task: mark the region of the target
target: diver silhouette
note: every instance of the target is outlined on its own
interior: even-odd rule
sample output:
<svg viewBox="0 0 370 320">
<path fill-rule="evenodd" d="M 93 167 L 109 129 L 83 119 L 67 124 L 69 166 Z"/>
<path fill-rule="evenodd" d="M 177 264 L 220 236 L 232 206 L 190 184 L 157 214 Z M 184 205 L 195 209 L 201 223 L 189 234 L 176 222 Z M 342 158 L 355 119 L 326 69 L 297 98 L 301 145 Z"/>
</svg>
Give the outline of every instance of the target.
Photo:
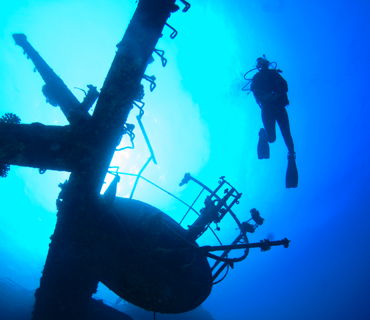
<svg viewBox="0 0 370 320">
<path fill-rule="evenodd" d="M 286 176 L 286 188 L 295 188 L 298 184 L 298 173 L 295 160 L 296 157 L 295 152 L 293 139 L 291 133 L 288 115 L 286 109 L 289 102 L 287 94 L 288 90 L 288 86 L 287 81 L 279 74 L 283 71 L 275 68 L 270 68 L 271 63 L 264 56 L 258 58 L 256 68 L 258 71 L 251 80 L 250 89 L 253 93 L 257 103 L 261 109 L 262 120 L 264 128 L 261 128 L 259 132 L 259 139 L 257 147 L 258 159 L 268 159 L 270 156 L 269 143 L 273 143 L 276 139 L 276 123 L 278 124 L 288 151 L 288 166 Z"/>
</svg>

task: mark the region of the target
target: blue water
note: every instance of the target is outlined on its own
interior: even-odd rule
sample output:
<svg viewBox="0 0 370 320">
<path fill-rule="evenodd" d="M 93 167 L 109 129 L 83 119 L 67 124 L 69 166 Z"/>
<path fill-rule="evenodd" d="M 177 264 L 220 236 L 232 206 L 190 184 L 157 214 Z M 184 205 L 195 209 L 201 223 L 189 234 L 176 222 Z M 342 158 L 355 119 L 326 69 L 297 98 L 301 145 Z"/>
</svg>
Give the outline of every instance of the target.
<svg viewBox="0 0 370 320">
<path fill-rule="evenodd" d="M 203 306 L 217 320 L 369 319 L 368 297 L 370 257 L 370 242 L 368 238 L 370 197 L 369 143 L 370 139 L 368 84 L 370 48 L 369 39 L 370 2 L 363 0 L 351 1 L 237 0 L 192 0 L 190 12 L 173 14 L 169 21 L 180 33 L 174 40 L 169 38 L 170 30 L 166 28 L 156 48 L 165 50 L 169 63 L 163 69 L 158 59 L 148 67 L 147 74 L 157 76 L 157 88 L 151 93 L 145 82 L 145 113 L 143 120 L 159 164 L 150 163 L 144 175 L 189 202 L 196 193 L 195 186 L 181 187 L 177 185 L 187 171 L 212 187 L 216 186 L 218 177 L 224 175 L 244 194 L 235 212 L 244 220 L 250 208 L 257 207 L 267 221 L 250 239 L 256 241 L 267 237 L 277 239 L 287 237 L 292 240 L 290 249 L 274 248 L 268 252 L 252 251 L 247 260 L 236 265 L 223 282 L 215 287 Z M 25 123 L 38 122 L 63 126 L 66 122 L 59 110 L 47 105 L 41 92 L 42 80 L 10 37 L 13 32 L 22 32 L 79 98 L 84 97 L 75 87 L 82 88 L 90 83 L 101 87 L 115 53 L 115 46 L 120 40 L 135 9 L 136 1 L 25 0 L 0 4 L 0 114 L 13 111 Z M 37 288 L 56 218 L 55 200 L 59 192 L 58 184 L 68 179 L 68 174 L 48 171 L 42 176 L 35 169 L 12 167 L 8 177 L 0 181 L 0 277 L 10 279 L 29 290 Z M 295 141 L 300 182 L 297 189 L 285 189 L 286 149 L 280 134 L 271 146 L 271 160 L 258 160 L 256 153 L 258 131 L 261 126 L 259 110 L 252 96 L 242 91 L 244 72 L 254 67 L 255 59 L 263 54 L 277 63 L 289 85 L 290 104 L 287 108 Z M 120 166 L 122 171 L 137 173 L 148 157 L 148 151 L 135 119 L 139 110 L 133 109 L 129 122 L 136 124 L 136 149 L 120 152 L 111 164 Z M 153 204 L 179 221 L 185 207 L 141 181 L 134 197 Z M 118 189 L 121 197 L 129 194 L 133 179 L 123 179 Z M 227 238 L 236 230 L 227 223 L 221 227 Z M 109 302 L 116 298 L 102 289 L 98 295 Z M 205 235 L 205 243 L 214 241 L 210 235 Z"/>
</svg>

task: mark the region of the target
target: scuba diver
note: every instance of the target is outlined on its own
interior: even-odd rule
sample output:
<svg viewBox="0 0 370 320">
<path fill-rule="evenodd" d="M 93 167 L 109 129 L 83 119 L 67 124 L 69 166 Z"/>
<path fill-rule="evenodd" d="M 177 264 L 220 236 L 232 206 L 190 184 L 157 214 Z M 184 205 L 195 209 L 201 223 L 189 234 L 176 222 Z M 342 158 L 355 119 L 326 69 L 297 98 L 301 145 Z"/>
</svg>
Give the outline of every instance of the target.
<svg viewBox="0 0 370 320">
<path fill-rule="evenodd" d="M 269 143 L 273 143 L 276 139 L 276 123 L 279 125 L 283 138 L 288 150 L 288 166 L 286 176 L 286 188 L 295 188 L 298 184 L 298 174 L 295 159 L 296 158 L 293 140 L 290 129 L 289 120 L 286 107 L 289 103 L 287 94 L 288 90 L 288 86 L 286 80 L 279 74 L 283 71 L 276 69 L 276 65 L 270 69 L 270 65 L 274 64 L 269 62 L 264 55 L 258 58 L 256 68 L 249 71 L 257 69 L 258 71 L 250 81 L 250 89 L 253 93 L 257 103 L 261 109 L 262 120 L 264 128 L 261 128 L 259 132 L 259 139 L 257 147 L 258 155 L 258 159 L 268 159 L 270 156 Z"/>
</svg>

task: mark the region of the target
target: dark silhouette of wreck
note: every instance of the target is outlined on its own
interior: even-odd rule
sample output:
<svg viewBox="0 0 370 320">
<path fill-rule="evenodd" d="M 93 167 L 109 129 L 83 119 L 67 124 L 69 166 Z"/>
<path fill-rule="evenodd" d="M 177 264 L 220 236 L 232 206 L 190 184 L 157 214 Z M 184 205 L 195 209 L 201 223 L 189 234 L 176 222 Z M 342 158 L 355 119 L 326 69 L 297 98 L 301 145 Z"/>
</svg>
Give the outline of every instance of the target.
<svg viewBox="0 0 370 320">
<path fill-rule="evenodd" d="M 59 106 L 69 122 L 68 126 L 51 126 L 38 123 L 21 124 L 16 116 L 7 113 L 0 121 L 0 154 L 1 174 L 5 177 L 10 165 L 28 166 L 43 170 L 57 170 L 71 172 L 69 180 L 61 186 L 61 191 L 57 201 L 57 221 L 50 245 L 39 287 L 36 291 L 32 320 L 72 320 L 91 319 L 91 310 L 98 305 L 90 300 L 100 281 L 124 299 L 149 311 L 168 313 L 180 313 L 196 308 L 207 298 L 216 279 L 223 270 L 242 260 L 247 256 L 249 248 L 256 247 L 266 250 L 273 245 L 289 246 L 287 239 L 249 244 L 246 232 L 253 232 L 263 221 L 256 210 L 251 211 L 255 226 L 248 222 L 240 223 L 230 208 L 238 202 L 241 195 L 222 176 L 216 189 L 210 189 L 188 174 L 184 176 L 183 184 L 192 180 L 210 193 L 205 202 L 205 206 L 197 220 L 186 230 L 158 209 L 137 200 L 115 198 L 114 182 L 103 197 L 100 192 L 114 152 L 124 133 L 126 120 L 134 102 L 142 96 L 141 82 L 143 78 L 153 82 L 153 78 L 146 76 L 145 70 L 153 52 L 161 55 L 155 46 L 170 15 L 179 9 L 174 0 L 139 0 L 137 8 L 122 40 L 117 46 L 117 52 L 100 93 L 91 84 L 84 101 L 79 102 L 64 83 L 54 72 L 31 45 L 24 34 L 13 34 L 14 40 L 32 61 L 45 82 L 43 93 L 52 105 Z M 199 247 L 195 240 L 214 222 L 219 222 L 229 212 L 240 227 L 240 234 L 230 246 Z M 244 249 L 245 253 L 239 259 L 230 259 L 227 254 L 234 248 Z M 217 263 L 210 267 L 207 257 L 215 258 Z M 88 111 L 97 99 L 96 106 L 91 116 Z M 210 252 L 219 250 L 224 252 L 219 257 Z M 185 5 L 184 12 L 190 8 L 185 0 L 179 0 Z M 217 194 L 226 186 L 222 196 Z M 98 304 L 100 310 L 107 309 Z"/>
</svg>

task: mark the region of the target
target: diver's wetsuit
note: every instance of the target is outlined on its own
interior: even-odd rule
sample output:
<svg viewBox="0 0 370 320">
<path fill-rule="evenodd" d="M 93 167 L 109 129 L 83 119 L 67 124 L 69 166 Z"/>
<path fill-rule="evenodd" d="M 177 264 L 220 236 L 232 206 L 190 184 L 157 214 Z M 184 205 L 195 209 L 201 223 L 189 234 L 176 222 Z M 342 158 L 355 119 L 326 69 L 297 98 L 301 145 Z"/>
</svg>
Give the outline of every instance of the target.
<svg viewBox="0 0 370 320">
<path fill-rule="evenodd" d="M 286 80 L 281 76 L 277 70 L 273 69 L 264 68 L 254 75 L 251 85 L 251 90 L 253 93 L 257 102 L 261 108 L 262 118 L 263 124 L 267 134 L 267 140 L 273 143 L 276 139 L 276 133 L 275 124 L 278 123 L 286 145 L 290 154 L 294 155 L 294 145 L 290 130 L 289 120 L 287 112 L 285 108 L 289 103 L 287 95 L 288 87 Z"/>
</svg>

